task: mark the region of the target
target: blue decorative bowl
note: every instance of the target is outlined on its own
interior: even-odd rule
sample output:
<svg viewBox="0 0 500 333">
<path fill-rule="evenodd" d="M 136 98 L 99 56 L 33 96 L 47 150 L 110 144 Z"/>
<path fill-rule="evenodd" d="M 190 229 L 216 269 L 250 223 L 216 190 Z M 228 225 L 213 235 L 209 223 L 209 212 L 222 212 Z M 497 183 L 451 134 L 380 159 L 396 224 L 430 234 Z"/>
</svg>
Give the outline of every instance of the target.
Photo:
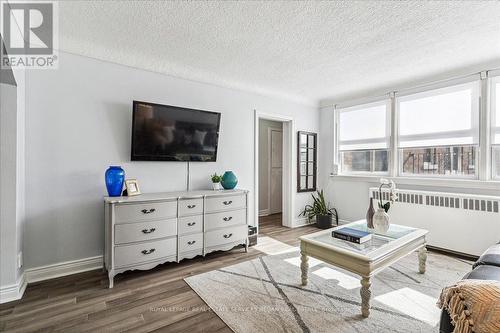
<svg viewBox="0 0 500 333">
<path fill-rule="evenodd" d="M 223 176 L 222 179 L 221 183 L 224 189 L 234 189 L 236 186 L 238 182 L 238 180 L 235 174 L 231 171 L 226 171 Z"/>
<path fill-rule="evenodd" d="M 123 169 L 119 166 L 110 166 L 105 173 L 105 181 L 107 190 L 109 196 L 114 197 L 121 196 L 125 177 L 125 173 Z"/>
</svg>

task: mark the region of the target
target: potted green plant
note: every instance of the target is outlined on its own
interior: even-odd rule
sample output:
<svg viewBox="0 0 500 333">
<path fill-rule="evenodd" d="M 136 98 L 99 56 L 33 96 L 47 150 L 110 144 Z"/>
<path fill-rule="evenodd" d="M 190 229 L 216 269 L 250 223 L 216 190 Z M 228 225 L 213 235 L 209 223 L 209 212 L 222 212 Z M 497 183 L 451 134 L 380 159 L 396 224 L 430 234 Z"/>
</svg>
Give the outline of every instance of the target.
<svg viewBox="0 0 500 333">
<path fill-rule="evenodd" d="M 219 190 L 221 189 L 221 185 L 220 183 L 222 179 L 222 176 L 218 175 L 216 174 L 218 173 L 213 173 L 215 174 L 211 175 L 211 179 L 213 187 L 213 190 Z"/>
<path fill-rule="evenodd" d="M 320 191 L 317 191 L 317 198 L 313 192 L 312 196 L 313 200 L 313 205 L 306 205 L 300 216 L 307 216 L 309 220 L 316 217 L 316 223 L 317 227 L 323 229 L 327 229 L 332 227 L 332 219 L 335 215 L 336 225 L 338 225 L 338 214 L 336 209 L 332 207 L 325 201 L 323 190 Z"/>
</svg>

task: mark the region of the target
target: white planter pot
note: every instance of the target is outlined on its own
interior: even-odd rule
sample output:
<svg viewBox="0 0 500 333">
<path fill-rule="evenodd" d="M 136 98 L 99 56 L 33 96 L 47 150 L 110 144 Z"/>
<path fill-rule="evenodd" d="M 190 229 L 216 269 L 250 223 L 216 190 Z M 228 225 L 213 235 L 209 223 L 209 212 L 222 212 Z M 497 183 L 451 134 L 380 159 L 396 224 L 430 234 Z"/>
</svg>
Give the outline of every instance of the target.
<svg viewBox="0 0 500 333">
<path fill-rule="evenodd" d="M 219 183 L 212 183 L 213 187 L 213 191 L 214 190 L 216 191 L 221 190 L 221 184 Z"/>
<path fill-rule="evenodd" d="M 373 216 L 373 224 L 374 228 L 377 233 L 381 233 L 383 234 L 387 232 L 389 228 L 390 224 L 390 218 L 383 208 L 378 208 L 374 215 Z"/>
</svg>

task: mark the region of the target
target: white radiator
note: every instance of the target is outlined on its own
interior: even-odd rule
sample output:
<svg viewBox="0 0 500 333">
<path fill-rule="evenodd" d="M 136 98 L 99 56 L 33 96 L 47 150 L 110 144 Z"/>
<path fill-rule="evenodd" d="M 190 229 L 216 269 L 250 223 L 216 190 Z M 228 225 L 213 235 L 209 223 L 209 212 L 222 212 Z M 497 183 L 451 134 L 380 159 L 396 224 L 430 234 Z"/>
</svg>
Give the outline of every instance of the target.
<svg viewBox="0 0 500 333">
<path fill-rule="evenodd" d="M 500 241 L 500 197 L 426 191 L 400 190 L 396 191 L 400 199 L 390 208 L 391 223 L 399 224 L 428 230 L 427 241 L 428 245 L 463 253 L 474 255 L 479 255 L 491 245 Z M 370 196 L 377 200 L 379 196 L 378 188 L 370 188 Z M 387 199 L 388 193 L 383 191 L 383 199 Z M 375 210 L 378 205 L 374 202 Z"/>
</svg>

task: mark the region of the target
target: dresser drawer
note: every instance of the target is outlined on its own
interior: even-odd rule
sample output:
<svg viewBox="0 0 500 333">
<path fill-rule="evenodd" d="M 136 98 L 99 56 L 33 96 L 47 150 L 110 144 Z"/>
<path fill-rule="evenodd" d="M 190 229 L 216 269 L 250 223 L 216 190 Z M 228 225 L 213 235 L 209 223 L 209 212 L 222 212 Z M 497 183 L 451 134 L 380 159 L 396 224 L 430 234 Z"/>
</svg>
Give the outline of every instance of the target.
<svg viewBox="0 0 500 333">
<path fill-rule="evenodd" d="M 179 253 L 187 252 L 195 250 L 200 249 L 203 247 L 203 236 L 202 232 L 197 234 L 189 235 L 179 237 Z"/>
<path fill-rule="evenodd" d="M 167 202 L 156 202 L 136 204 L 120 204 L 115 207 L 115 223 L 130 223 L 140 221 L 158 219 L 166 219 L 174 217 L 177 217 L 177 201 L 169 201 Z"/>
<path fill-rule="evenodd" d="M 207 213 L 220 211 L 232 209 L 245 208 L 246 206 L 246 195 L 232 195 L 234 196 L 216 197 L 210 197 L 206 198 L 206 211 Z"/>
<path fill-rule="evenodd" d="M 130 245 L 115 246 L 115 267 L 121 267 L 154 260 L 170 256 L 176 256 L 177 252 L 177 240 L 175 237 L 169 239 L 153 241 Z"/>
<path fill-rule="evenodd" d="M 205 237 L 206 247 L 210 247 L 224 244 L 246 239 L 248 233 L 248 229 L 247 225 L 242 225 L 240 226 L 235 226 L 224 229 L 216 230 L 207 232 Z"/>
<path fill-rule="evenodd" d="M 186 216 L 191 215 L 202 214 L 203 212 L 203 200 L 204 199 L 201 198 L 197 199 L 182 199 L 178 201 L 179 216 Z"/>
<path fill-rule="evenodd" d="M 234 225 L 246 224 L 246 212 L 245 208 L 240 210 L 229 211 L 216 213 L 207 214 L 205 217 L 205 224 L 206 230 L 210 230 L 218 228 L 231 226 Z"/>
<path fill-rule="evenodd" d="M 158 221 L 143 222 L 115 225 L 115 244 L 119 244 L 142 241 L 146 241 L 171 236 L 175 236 L 177 233 L 177 221 L 174 217 L 174 219 Z"/>
<path fill-rule="evenodd" d="M 193 215 L 195 216 L 182 217 L 178 219 L 178 225 L 179 235 L 191 233 L 203 232 L 203 216 L 201 215 Z"/>
</svg>

